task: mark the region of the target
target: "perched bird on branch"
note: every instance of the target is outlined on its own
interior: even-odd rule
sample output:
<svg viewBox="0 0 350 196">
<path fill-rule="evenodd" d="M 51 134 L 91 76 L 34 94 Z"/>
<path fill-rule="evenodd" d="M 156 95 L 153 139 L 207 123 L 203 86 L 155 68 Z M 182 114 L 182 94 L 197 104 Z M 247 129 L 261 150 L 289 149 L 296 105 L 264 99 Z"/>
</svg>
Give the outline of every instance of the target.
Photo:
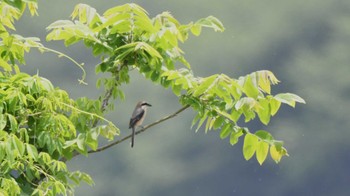
<svg viewBox="0 0 350 196">
<path fill-rule="evenodd" d="M 132 148 L 134 145 L 135 129 L 139 126 L 141 126 L 144 119 L 146 115 L 146 111 L 148 106 L 152 106 L 152 105 L 144 101 L 139 101 L 141 102 L 138 102 L 132 114 L 129 125 L 129 130 L 131 127 L 132 131 L 131 146 Z"/>
</svg>

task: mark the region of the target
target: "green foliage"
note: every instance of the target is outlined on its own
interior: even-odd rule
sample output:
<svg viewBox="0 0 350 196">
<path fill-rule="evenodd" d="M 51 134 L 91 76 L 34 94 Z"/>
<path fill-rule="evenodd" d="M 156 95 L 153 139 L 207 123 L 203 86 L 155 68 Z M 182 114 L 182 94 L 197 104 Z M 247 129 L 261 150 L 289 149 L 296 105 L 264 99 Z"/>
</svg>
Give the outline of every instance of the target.
<svg viewBox="0 0 350 196">
<path fill-rule="evenodd" d="M 41 45 L 38 38 L 25 38 L 19 35 L 11 34 L 7 28 L 15 30 L 13 26 L 14 19 L 19 19 L 25 8 L 29 8 L 31 14 L 36 14 L 36 1 L 0 1 L 0 8 L 1 12 L 0 18 L 2 22 L 0 26 L 0 66 L 4 70 L 0 74 L 0 157 L 0 193 L 6 195 L 30 194 L 37 195 L 52 195 L 72 193 L 74 186 L 83 181 L 92 184 L 92 179 L 86 174 L 78 171 L 72 172 L 68 170 L 64 161 L 71 159 L 74 153 L 78 152 L 86 155 L 88 148 L 96 149 L 99 135 L 111 140 L 120 131 L 112 123 L 102 117 L 101 102 L 84 98 L 76 100 L 71 100 L 66 92 L 53 86 L 50 81 L 37 75 L 33 76 L 20 72 L 18 64 L 25 64 L 24 53 L 29 52 L 31 48 L 38 48 L 43 51 L 49 50 Z M 96 126 L 96 122 L 103 120 L 107 125 Z"/>
<path fill-rule="evenodd" d="M 255 134 L 251 134 L 248 128 L 239 126 L 238 121 L 243 117 L 245 122 L 251 121 L 257 116 L 262 123 L 266 125 L 277 112 L 281 104 L 284 103 L 294 107 L 296 102 L 304 103 L 303 99 L 291 93 L 271 95 L 271 86 L 279 82 L 272 72 L 266 70 L 254 72 L 248 75 L 235 79 L 223 74 L 216 74 L 205 78 L 195 77 L 178 44 L 187 40 L 190 32 L 197 36 L 201 34 L 201 28 L 206 27 L 222 32 L 224 28 L 219 20 L 212 16 L 187 24 L 182 24 L 167 12 L 162 13 L 153 18 L 149 18 L 147 12 L 136 4 L 127 4 L 109 9 L 100 16 L 95 9 L 83 4 L 78 4 L 71 15 L 74 22 L 68 20 L 55 22 L 47 28 L 52 31 L 47 36 L 47 40 L 63 40 L 67 46 L 82 40 L 87 46 L 92 48 L 93 54 L 101 56 L 103 62 L 96 66 L 96 72 L 109 72 L 112 77 L 103 79 L 106 89 L 112 88 L 115 95 L 120 84 L 129 82 L 129 71 L 136 69 L 147 78 L 167 88 L 170 87 L 179 98 L 182 105 L 189 105 L 198 112 L 193 121 L 192 126 L 198 122 L 196 132 L 206 121 L 205 132 L 214 129 L 221 129 L 220 137 L 223 139 L 229 136 L 231 145 L 236 144 L 239 138 L 245 134 L 245 144 L 250 147 L 243 147 L 243 153 L 246 159 L 250 159 L 255 152 L 260 165 L 265 161 L 268 149 L 271 148 L 271 157 L 278 163 L 283 155 L 287 155 L 286 151 L 281 145 L 275 146 L 275 142 L 281 143 L 272 139 L 262 138 Z M 176 68 L 181 63 L 184 67 Z M 99 80 L 98 87 L 103 83 Z"/>
<path fill-rule="evenodd" d="M 87 155 L 89 149 L 94 151 L 98 149 L 98 141 L 99 135 L 111 141 L 120 130 L 103 116 L 108 109 L 113 109 L 113 105 L 108 103 L 109 98 L 124 99 L 124 93 L 119 87 L 130 82 L 129 72 L 135 70 L 155 83 L 171 89 L 179 98 L 180 104 L 191 106 L 197 113 L 191 125 L 197 125 L 196 132 L 205 124 L 205 132 L 212 130 L 220 130 L 220 139 L 229 138 L 230 145 L 234 145 L 239 141 L 240 137 L 244 137 L 243 154 L 248 161 L 255 154 L 260 165 L 265 161 L 269 152 L 274 162 L 279 162 L 283 156 L 288 155 L 281 141 L 275 140 L 270 133 L 261 130 L 253 133 L 247 127 L 238 126 L 241 118 L 247 123 L 257 117 L 265 126 L 276 113 L 282 103 L 295 107 L 296 102 L 304 103 L 303 99 L 291 93 L 271 95 L 271 86 L 279 82 L 272 72 L 266 70 L 254 72 L 236 79 L 224 74 L 217 74 L 203 78 L 194 76 L 190 65 L 184 57 L 178 42 L 185 42 L 191 33 L 198 37 L 204 27 L 220 32 L 224 30 L 222 23 L 216 18 L 211 16 L 186 24 L 182 24 L 166 11 L 151 19 L 143 8 L 135 4 L 127 4 L 109 9 L 101 15 L 93 8 L 85 4 L 78 4 L 71 15 L 72 20 L 58 20 L 46 28 L 50 30 L 46 40 L 61 40 L 68 46 L 81 41 L 92 50 L 92 54 L 101 57 L 101 63 L 95 67 L 96 73 L 110 73 L 109 77 L 101 78 L 97 81 L 97 87 L 104 87 L 105 93 L 96 100 L 91 100 L 84 97 L 74 100 L 70 98 L 67 92 L 53 86 L 50 81 L 37 75 L 31 76 L 21 72 L 17 63 L 24 64 L 24 52 L 28 52 L 31 48 L 37 48 L 42 51 L 50 51 L 70 59 L 83 70 L 83 81 L 85 72 L 81 64 L 77 63 L 69 57 L 59 52 L 44 47 L 37 38 L 25 38 L 10 33 L 8 29 L 14 30 L 13 21 L 19 18 L 27 5 L 32 15 L 36 14 L 36 1 L 0 1 L 0 21 L 0 65 L 4 71 L 0 73 L 0 172 L 0 193 L 14 195 L 22 193 L 36 195 L 65 195 L 73 192 L 73 187 L 83 181 L 92 184 L 92 180 L 88 175 L 78 171 L 72 172 L 67 169 L 65 162 L 77 154 Z"/>
<path fill-rule="evenodd" d="M 37 76 L 30 76 L 23 73 L 19 73 L 14 75 L 0 74 L 0 97 L 1 101 L 0 110 L 0 158 L 1 162 L 0 169 L 2 171 L 0 177 L 2 182 L 7 183 L 18 182 L 10 186 L 4 185 L 6 191 L 24 190 L 28 193 L 43 193 L 50 189 L 52 195 L 69 192 L 73 191 L 73 186 L 69 181 L 78 182 L 85 179 L 88 183 L 92 182 L 86 174 L 75 175 L 66 169 L 66 164 L 60 160 L 65 159 L 69 160 L 72 156 L 75 150 L 83 154 L 87 154 L 87 148 L 97 146 L 98 138 L 100 127 L 96 127 L 92 129 L 94 121 L 102 117 L 98 116 L 101 112 L 98 104 L 85 98 L 75 101 L 69 98 L 66 92 L 53 86 L 47 79 Z M 116 134 L 118 130 L 110 124 L 108 129 Z M 45 183 L 37 183 L 45 176 Z M 32 184 L 24 184 L 25 180 Z M 18 186 L 16 189 L 11 186 Z"/>
</svg>

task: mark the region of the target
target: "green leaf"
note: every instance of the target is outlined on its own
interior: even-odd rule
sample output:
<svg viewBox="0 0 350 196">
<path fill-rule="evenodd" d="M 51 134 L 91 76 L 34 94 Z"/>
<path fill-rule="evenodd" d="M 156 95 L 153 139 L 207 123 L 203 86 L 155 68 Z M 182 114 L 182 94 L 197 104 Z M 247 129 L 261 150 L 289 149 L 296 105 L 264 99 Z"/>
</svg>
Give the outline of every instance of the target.
<svg viewBox="0 0 350 196">
<path fill-rule="evenodd" d="M 197 88 L 194 89 L 193 96 L 196 97 L 197 97 L 208 91 L 212 88 L 213 88 L 215 84 L 214 83 L 215 79 L 216 80 L 218 76 L 217 74 L 210 76 L 206 78 L 202 78 L 201 80 L 202 80 L 200 84 Z"/>
<path fill-rule="evenodd" d="M 287 151 L 283 146 L 283 142 L 281 141 L 274 141 L 274 143 L 271 147 L 270 150 L 270 154 L 272 158 L 276 163 L 280 162 L 281 158 L 284 156 L 289 156 L 289 155 Z"/>
<path fill-rule="evenodd" d="M 198 36 L 202 33 L 201 32 L 202 26 L 199 24 L 195 24 L 190 28 L 192 29 L 190 29 L 193 35 Z"/>
<path fill-rule="evenodd" d="M 2 162 L 6 155 L 6 147 L 4 142 L 0 142 L 0 162 Z"/>
<path fill-rule="evenodd" d="M 158 81 L 158 80 L 160 76 L 159 74 L 160 74 L 157 70 L 155 71 L 153 71 L 151 75 L 151 80 L 154 82 Z"/>
<path fill-rule="evenodd" d="M 248 75 L 245 77 L 245 81 L 243 86 L 244 92 L 248 97 L 251 97 L 255 99 L 258 97 L 259 93 L 259 91 L 256 84 L 254 84 L 252 79 L 250 75 Z"/>
<path fill-rule="evenodd" d="M 258 100 L 260 107 L 257 111 L 258 116 L 261 122 L 266 125 L 269 123 L 271 115 L 270 101 L 266 99 L 261 99 L 259 100 Z"/>
<path fill-rule="evenodd" d="M 221 127 L 225 120 L 225 118 L 221 116 L 220 116 L 216 118 L 214 123 L 213 126 L 214 129 L 219 129 L 217 128 Z"/>
<path fill-rule="evenodd" d="M 209 132 L 207 131 L 213 128 L 212 127 L 215 121 L 213 117 L 208 117 L 206 123 L 205 129 L 205 133 Z"/>
<path fill-rule="evenodd" d="M 260 138 L 260 139 L 265 141 L 268 142 L 272 142 L 274 139 L 272 135 L 268 132 L 263 130 L 259 130 L 254 133 L 254 134 Z"/>
<path fill-rule="evenodd" d="M 58 20 L 54 22 L 49 25 L 46 29 L 48 30 L 57 29 L 61 28 L 74 27 L 75 25 L 72 21 L 68 20 Z"/>
<path fill-rule="evenodd" d="M 6 122 L 6 118 L 4 114 L 0 114 L 0 130 L 3 130 L 5 128 L 6 124 L 7 120 Z"/>
<path fill-rule="evenodd" d="M 272 145 L 270 148 L 270 155 L 273 160 L 277 163 L 279 163 L 283 155 L 278 151 L 275 145 Z"/>
<path fill-rule="evenodd" d="M 269 144 L 263 141 L 258 141 L 257 145 L 256 146 L 257 150 L 256 148 L 256 157 L 260 165 L 262 165 L 262 164 L 265 160 L 269 151 Z"/>
<path fill-rule="evenodd" d="M 30 160 L 35 160 L 33 161 L 37 160 L 38 156 L 38 152 L 35 146 L 31 144 L 27 144 L 27 143 L 25 144 L 28 156 Z"/>
<path fill-rule="evenodd" d="M 230 139 L 230 143 L 231 145 L 235 145 L 238 141 L 239 139 L 243 134 L 243 129 L 239 129 L 237 132 L 236 130 L 231 132 Z"/>
<path fill-rule="evenodd" d="M 14 147 L 14 149 L 17 149 L 21 157 L 22 155 L 23 157 L 24 151 L 25 153 L 25 148 L 23 142 L 19 140 L 17 136 L 13 135 L 12 134 L 11 141 L 11 142 Z"/>
<path fill-rule="evenodd" d="M 244 139 L 243 150 L 243 154 L 245 159 L 248 160 L 253 156 L 256 151 L 258 142 L 258 138 L 254 135 L 249 133 L 247 133 Z"/>
<path fill-rule="evenodd" d="M 98 129 L 93 129 L 96 131 L 91 131 L 86 134 L 86 143 L 92 150 L 96 150 L 98 147 L 98 132 L 96 130 Z"/>
<path fill-rule="evenodd" d="M 271 116 L 274 116 L 277 112 L 279 109 L 281 105 L 281 102 L 275 99 L 276 98 L 272 98 L 271 97 L 270 102 Z"/>
<path fill-rule="evenodd" d="M 224 27 L 220 20 L 219 21 L 216 17 L 212 16 L 208 16 L 208 17 L 198 20 L 195 24 L 195 25 L 199 25 L 203 27 L 206 27 L 214 29 L 214 31 L 221 32 L 223 32 L 225 28 Z"/>
<path fill-rule="evenodd" d="M 81 180 L 82 180 L 87 183 L 87 184 L 91 186 L 94 185 L 94 181 L 92 179 L 89 175 L 85 173 L 81 173 Z"/>
<path fill-rule="evenodd" d="M 12 71 L 12 68 L 10 64 L 7 63 L 9 62 L 7 62 L 1 58 L 0 59 L 0 67 L 1 67 L 6 71 Z"/>
<path fill-rule="evenodd" d="M 295 103 L 297 102 L 306 104 L 305 103 L 305 100 L 300 97 L 297 95 L 290 93 L 280 93 L 282 94 L 278 94 L 274 96 L 275 99 L 283 103 L 290 105 L 291 107 L 295 107 Z"/>
<path fill-rule="evenodd" d="M 52 161 L 51 157 L 48 153 L 44 152 L 40 152 L 38 157 L 39 161 L 42 161 L 40 162 L 46 165 L 50 164 Z"/>
<path fill-rule="evenodd" d="M 243 112 L 237 111 L 234 107 L 231 111 L 230 117 L 232 117 L 230 119 L 234 120 L 232 121 L 236 123 L 239 119 L 242 113 Z"/>
<path fill-rule="evenodd" d="M 145 42 L 135 42 L 136 46 L 135 44 L 135 49 L 134 49 L 135 51 L 139 50 L 143 50 L 147 52 L 150 56 L 160 58 L 158 59 L 162 59 L 162 57 L 156 49 L 155 49 L 151 46 Z"/>
<path fill-rule="evenodd" d="M 224 139 L 229 136 L 232 131 L 233 131 L 230 123 L 228 123 L 224 125 L 221 130 L 220 134 L 220 138 L 223 139 Z"/>
<path fill-rule="evenodd" d="M 68 148 L 72 146 L 77 143 L 77 139 L 72 139 L 74 140 L 69 140 L 65 141 L 63 148 Z"/>
<path fill-rule="evenodd" d="M 236 110 L 241 110 L 239 109 L 243 108 L 243 110 L 250 110 L 254 108 L 258 108 L 258 102 L 254 99 L 250 97 L 244 97 L 242 98 L 236 102 L 235 107 Z M 247 107 L 244 107 L 245 106 Z"/>
<path fill-rule="evenodd" d="M 76 5 L 72 14 L 71 13 L 71 18 L 74 19 L 78 16 L 79 16 L 79 21 L 83 23 L 86 23 L 90 24 L 96 17 L 99 17 L 97 13 L 95 8 L 88 6 L 90 5 L 80 3 Z"/>
<path fill-rule="evenodd" d="M 77 138 L 77 146 L 80 150 L 84 151 L 86 150 L 85 143 L 85 134 L 79 134 Z"/>
<path fill-rule="evenodd" d="M 245 121 L 246 123 L 255 118 L 256 115 L 255 114 L 252 110 L 243 110 L 243 114 L 245 118 Z"/>
<path fill-rule="evenodd" d="M 181 91 L 183 90 L 181 85 L 173 85 L 172 88 L 173 92 L 176 96 L 180 96 L 181 95 Z"/>
<path fill-rule="evenodd" d="M 271 71 L 264 70 L 255 72 L 253 73 L 256 74 L 258 82 L 259 87 L 265 92 L 269 94 L 271 94 L 271 83 L 273 84 L 277 84 L 279 81 Z"/>
<path fill-rule="evenodd" d="M 207 111 L 200 119 L 200 120 L 195 131 L 195 132 L 199 132 L 198 131 L 204 122 L 207 118 Z"/>
</svg>

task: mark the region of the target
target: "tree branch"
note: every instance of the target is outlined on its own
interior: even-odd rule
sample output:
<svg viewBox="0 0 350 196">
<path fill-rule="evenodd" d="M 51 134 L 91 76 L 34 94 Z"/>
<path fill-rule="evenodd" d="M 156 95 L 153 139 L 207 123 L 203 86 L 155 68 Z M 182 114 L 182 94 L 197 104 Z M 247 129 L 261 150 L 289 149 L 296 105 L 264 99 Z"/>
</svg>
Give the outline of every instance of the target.
<svg viewBox="0 0 350 196">
<path fill-rule="evenodd" d="M 105 96 L 102 102 L 101 109 L 102 112 L 104 112 L 109 103 L 108 103 L 110 98 L 112 95 L 113 88 L 110 88 L 110 89 L 106 91 Z"/>
<path fill-rule="evenodd" d="M 165 121 L 174 117 L 185 110 L 190 107 L 190 105 L 186 105 L 174 113 L 156 121 L 150 124 L 145 126 L 140 130 L 134 133 L 136 134 L 136 135 L 141 133 L 154 126 Z M 102 151 L 112 147 L 130 138 L 131 138 L 131 134 L 119 140 L 115 141 L 111 143 L 100 147 L 95 150 L 89 150 L 88 153 L 94 153 Z"/>
</svg>

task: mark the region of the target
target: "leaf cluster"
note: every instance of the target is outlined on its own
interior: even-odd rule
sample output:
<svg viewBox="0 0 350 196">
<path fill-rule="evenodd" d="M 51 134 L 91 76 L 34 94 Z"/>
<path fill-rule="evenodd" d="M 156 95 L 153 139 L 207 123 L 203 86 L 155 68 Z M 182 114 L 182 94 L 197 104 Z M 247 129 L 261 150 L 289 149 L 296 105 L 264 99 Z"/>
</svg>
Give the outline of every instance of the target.
<svg viewBox="0 0 350 196">
<path fill-rule="evenodd" d="M 111 140 L 119 131 L 114 125 L 110 124 L 98 126 L 94 125 L 95 121 L 100 119 L 100 106 L 96 101 L 92 101 L 82 98 L 75 101 L 69 98 L 67 92 L 54 87 L 48 80 L 37 75 L 32 76 L 22 73 L 12 75 L 0 74 L 0 147 L 0 168 L 1 172 L 0 179 L 3 183 L 3 191 L 17 192 L 20 190 L 26 190 L 30 193 L 39 193 L 43 196 L 48 187 L 53 195 L 62 194 L 73 190 L 72 182 L 77 183 L 83 180 L 91 184 L 92 182 L 88 175 L 78 172 L 71 172 L 67 170 L 65 163 L 59 160 L 65 159 L 68 160 L 72 158 L 73 152 L 77 151 L 83 154 L 87 154 L 87 148 L 96 149 L 98 145 L 98 136 L 101 135 Z M 45 182 L 38 183 L 45 177 Z M 29 185 L 24 182 L 30 182 Z M 17 181 L 17 183 L 9 185 Z"/>
</svg>

